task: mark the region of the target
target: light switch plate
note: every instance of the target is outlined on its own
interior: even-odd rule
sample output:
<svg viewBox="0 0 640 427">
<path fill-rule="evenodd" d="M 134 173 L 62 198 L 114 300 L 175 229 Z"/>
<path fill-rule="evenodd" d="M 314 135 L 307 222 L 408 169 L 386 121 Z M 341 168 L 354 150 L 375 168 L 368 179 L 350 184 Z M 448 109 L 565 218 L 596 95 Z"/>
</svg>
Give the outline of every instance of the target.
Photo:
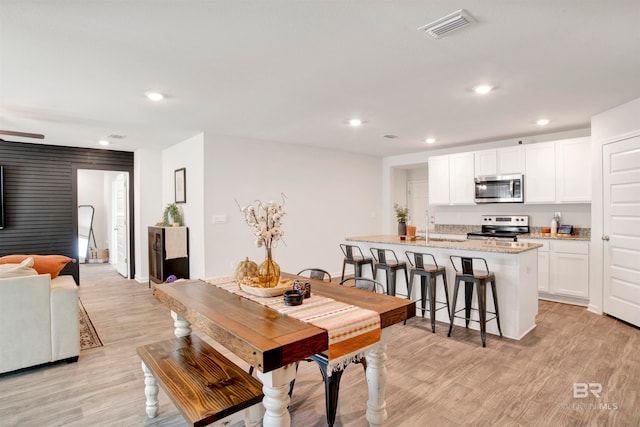
<svg viewBox="0 0 640 427">
<path fill-rule="evenodd" d="M 225 215 L 213 215 L 212 220 L 213 224 L 223 224 L 227 223 L 227 216 Z"/>
</svg>

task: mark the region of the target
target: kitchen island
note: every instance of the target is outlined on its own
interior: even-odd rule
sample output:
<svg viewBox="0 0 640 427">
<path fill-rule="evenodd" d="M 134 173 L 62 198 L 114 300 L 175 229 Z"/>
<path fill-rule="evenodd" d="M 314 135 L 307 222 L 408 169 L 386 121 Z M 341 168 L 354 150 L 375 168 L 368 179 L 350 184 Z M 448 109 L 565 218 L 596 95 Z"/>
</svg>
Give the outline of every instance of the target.
<svg viewBox="0 0 640 427">
<path fill-rule="evenodd" d="M 536 326 L 535 320 L 538 310 L 538 297 L 537 280 L 538 262 L 537 249 L 543 245 L 533 243 L 486 240 L 462 240 L 435 238 L 424 240 L 401 240 L 400 236 L 392 235 L 346 237 L 347 243 L 359 245 L 366 255 L 370 254 L 370 248 L 385 248 L 394 250 L 400 261 L 406 260 L 405 251 L 410 251 L 433 254 L 438 264 L 446 267 L 450 298 L 452 298 L 455 281 L 455 272 L 448 256 L 478 257 L 485 258 L 491 271 L 495 273 L 502 332 L 505 337 L 518 340 L 522 338 Z M 404 281 L 403 275 L 398 275 L 397 296 L 407 295 L 407 287 L 402 285 Z M 419 301 L 420 293 L 419 279 L 416 277 L 410 298 Z M 449 324 L 449 320 L 446 310 L 438 310 L 436 314 L 436 320 Z M 488 321 L 487 333 L 498 334 L 496 321 Z M 437 284 L 438 301 L 444 301 L 443 287 L 439 278 Z M 458 293 L 457 309 L 464 308 L 464 291 Z M 487 311 L 495 311 L 492 299 L 488 294 L 487 303 Z M 479 329 L 478 322 L 471 322 L 469 328 Z M 455 324 L 464 327 L 464 320 L 456 319 Z M 384 277 L 379 275 L 378 280 L 384 283 Z M 478 306 L 474 295 L 474 307 Z M 369 274 L 366 268 L 364 274 Z"/>
</svg>

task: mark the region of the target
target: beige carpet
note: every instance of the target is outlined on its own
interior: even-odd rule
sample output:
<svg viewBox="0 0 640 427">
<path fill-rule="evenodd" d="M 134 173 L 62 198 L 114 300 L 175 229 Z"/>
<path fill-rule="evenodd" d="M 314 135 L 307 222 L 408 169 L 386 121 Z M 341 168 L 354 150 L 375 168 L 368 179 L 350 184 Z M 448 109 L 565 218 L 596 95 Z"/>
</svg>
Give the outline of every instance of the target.
<svg viewBox="0 0 640 427">
<path fill-rule="evenodd" d="M 80 299 L 78 299 L 79 316 L 80 330 L 80 346 L 81 350 L 85 350 L 97 347 L 101 347 L 103 345 Z"/>
</svg>

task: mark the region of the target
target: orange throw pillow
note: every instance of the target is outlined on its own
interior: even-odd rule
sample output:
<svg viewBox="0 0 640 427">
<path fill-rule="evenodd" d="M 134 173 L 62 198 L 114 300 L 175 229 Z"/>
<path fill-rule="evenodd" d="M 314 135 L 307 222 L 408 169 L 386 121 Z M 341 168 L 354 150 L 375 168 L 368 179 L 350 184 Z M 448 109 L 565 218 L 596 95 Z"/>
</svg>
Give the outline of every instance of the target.
<svg viewBox="0 0 640 427">
<path fill-rule="evenodd" d="M 5 264 L 10 263 L 17 264 L 21 263 L 24 259 L 31 257 L 34 261 L 33 268 L 40 274 L 50 274 L 52 279 L 56 278 L 67 263 L 71 262 L 75 263 L 77 260 L 61 255 L 8 255 L 0 258 L 0 264 Z"/>
</svg>

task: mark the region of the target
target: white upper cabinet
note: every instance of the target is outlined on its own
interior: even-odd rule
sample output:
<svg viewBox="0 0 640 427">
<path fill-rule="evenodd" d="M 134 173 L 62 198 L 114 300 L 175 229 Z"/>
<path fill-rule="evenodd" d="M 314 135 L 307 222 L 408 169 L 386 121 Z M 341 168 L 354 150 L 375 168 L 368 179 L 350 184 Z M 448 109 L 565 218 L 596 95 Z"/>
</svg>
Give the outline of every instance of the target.
<svg viewBox="0 0 640 427">
<path fill-rule="evenodd" d="M 566 203 L 591 203 L 591 167 L 590 138 L 577 138 L 579 139 L 565 140 L 556 142 L 556 196 L 557 202 Z"/>
<path fill-rule="evenodd" d="M 471 152 L 448 155 L 430 157 L 428 162 L 429 166 L 429 205 L 474 204 L 475 193 L 474 174 L 474 154 Z"/>
<path fill-rule="evenodd" d="M 449 155 L 443 156 L 433 156 L 428 158 L 429 194 L 429 205 L 449 205 L 450 201 L 450 186 L 449 179 L 450 175 L 449 168 Z"/>
<path fill-rule="evenodd" d="M 591 173 L 590 138 L 586 137 L 534 144 L 525 146 L 525 203 L 591 203 Z"/>
<path fill-rule="evenodd" d="M 524 174 L 524 203 L 537 204 L 576 203 L 591 203 L 591 150 L 589 137 L 533 144 L 429 157 L 429 205 L 459 205 L 474 204 L 475 195 L 474 178 L 478 176 L 497 175 Z"/>
<path fill-rule="evenodd" d="M 475 176 L 480 176 L 497 175 L 497 154 L 495 149 L 490 150 L 478 151 L 474 153 L 475 173 Z"/>
<path fill-rule="evenodd" d="M 497 175 L 519 174 L 524 173 L 524 151 L 522 146 L 518 145 L 519 146 L 503 148 L 497 150 Z"/>
<path fill-rule="evenodd" d="M 549 142 L 547 143 L 538 143 L 525 146 L 525 166 L 524 181 L 525 187 L 524 198 L 526 203 L 556 203 L 556 176 L 555 153 L 555 142 Z"/>
<path fill-rule="evenodd" d="M 461 153 L 450 155 L 449 167 L 450 169 L 450 204 L 475 204 L 474 155 L 471 151 L 467 153 Z"/>
<path fill-rule="evenodd" d="M 516 146 L 497 149 L 479 151 L 474 153 L 475 172 L 475 176 L 498 175 L 520 174 L 524 172 L 524 152 L 522 146 Z"/>
</svg>

